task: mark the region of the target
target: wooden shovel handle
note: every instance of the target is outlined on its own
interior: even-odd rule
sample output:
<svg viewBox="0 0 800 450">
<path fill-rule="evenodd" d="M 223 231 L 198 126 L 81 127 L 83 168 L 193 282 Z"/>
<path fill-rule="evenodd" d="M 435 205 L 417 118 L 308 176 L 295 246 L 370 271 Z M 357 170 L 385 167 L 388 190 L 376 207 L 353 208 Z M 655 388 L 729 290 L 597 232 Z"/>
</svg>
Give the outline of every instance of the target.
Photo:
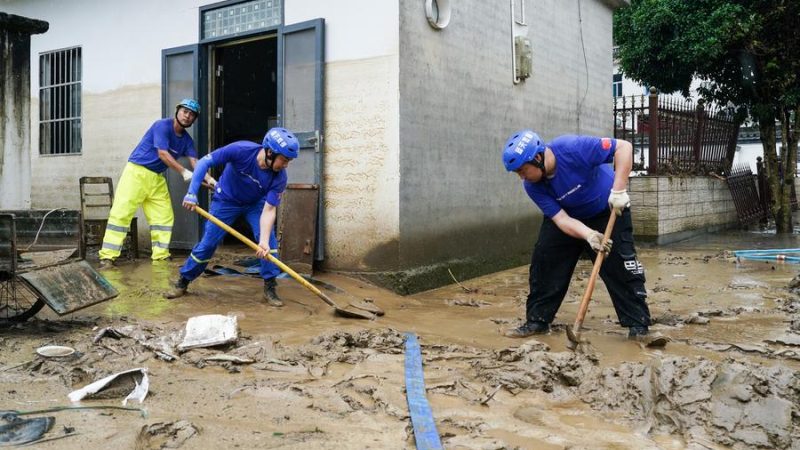
<svg viewBox="0 0 800 450">
<path fill-rule="evenodd" d="M 600 250 L 597 254 L 590 277 L 580 304 L 578 312 L 573 329 L 577 333 L 580 329 L 588 309 L 589 302 L 591 298 L 597 278 L 606 253 Z M 615 209 L 612 209 L 603 237 L 602 245 L 608 241 L 612 233 L 615 223 L 617 215 Z"/>
<path fill-rule="evenodd" d="M 268 260 L 275 264 L 282 270 L 288 274 L 307 289 L 319 297 L 329 305 L 338 309 L 338 307 L 333 300 L 303 278 L 288 266 L 272 255 L 268 253 L 266 256 Z M 194 210 L 203 217 L 212 222 L 247 245 L 256 252 L 262 249 L 254 242 L 217 218 L 198 206 L 194 206 Z"/>
</svg>

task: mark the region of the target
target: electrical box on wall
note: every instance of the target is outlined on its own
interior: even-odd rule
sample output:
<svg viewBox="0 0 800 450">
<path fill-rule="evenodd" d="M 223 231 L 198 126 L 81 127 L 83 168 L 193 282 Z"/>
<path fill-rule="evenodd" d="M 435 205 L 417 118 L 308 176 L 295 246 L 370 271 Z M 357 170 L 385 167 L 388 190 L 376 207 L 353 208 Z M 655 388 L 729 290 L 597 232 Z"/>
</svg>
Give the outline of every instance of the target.
<svg viewBox="0 0 800 450">
<path fill-rule="evenodd" d="M 514 40 L 515 60 L 515 71 L 516 69 L 515 75 L 516 79 L 521 80 L 531 77 L 532 67 L 532 52 L 530 39 L 525 36 L 515 36 Z"/>
</svg>

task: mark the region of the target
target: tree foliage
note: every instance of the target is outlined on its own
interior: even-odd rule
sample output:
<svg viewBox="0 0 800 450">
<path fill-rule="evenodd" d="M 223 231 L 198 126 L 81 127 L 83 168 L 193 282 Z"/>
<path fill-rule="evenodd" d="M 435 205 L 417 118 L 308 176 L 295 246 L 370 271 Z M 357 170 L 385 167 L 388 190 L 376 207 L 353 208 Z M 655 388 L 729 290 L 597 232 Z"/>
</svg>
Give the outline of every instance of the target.
<svg viewBox="0 0 800 450">
<path fill-rule="evenodd" d="M 791 232 L 790 187 L 794 183 L 800 115 L 800 0 L 632 0 L 630 6 L 618 10 L 614 18 L 614 37 L 619 48 L 620 64 L 624 73 L 634 80 L 656 87 L 663 92 L 681 92 L 688 96 L 692 79 L 697 78 L 708 82 L 697 93 L 706 100 L 735 105 L 741 119 L 749 115 L 759 126 L 769 182 L 773 193 L 772 211 L 779 232 Z M 778 155 L 776 147 L 776 121 L 781 125 L 783 151 Z"/>
</svg>

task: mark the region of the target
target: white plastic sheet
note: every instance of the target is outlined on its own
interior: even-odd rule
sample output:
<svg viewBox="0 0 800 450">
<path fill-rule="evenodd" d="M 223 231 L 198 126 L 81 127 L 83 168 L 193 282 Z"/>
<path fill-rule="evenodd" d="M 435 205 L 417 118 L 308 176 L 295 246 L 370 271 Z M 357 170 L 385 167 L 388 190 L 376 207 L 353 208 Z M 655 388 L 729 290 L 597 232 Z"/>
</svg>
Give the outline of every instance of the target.
<svg viewBox="0 0 800 450">
<path fill-rule="evenodd" d="M 121 403 L 126 406 L 129 400 L 137 400 L 140 404 L 144 401 L 149 389 L 149 380 L 147 368 L 137 368 L 113 374 L 72 392 L 68 396 L 71 402 L 77 402 L 88 396 L 99 392 L 113 383 L 118 377 L 137 372 L 141 372 L 142 377 L 141 382 L 137 382 L 134 389 Z"/>
<path fill-rule="evenodd" d="M 238 325 L 236 316 L 210 315 L 191 317 L 187 322 L 184 339 L 178 346 L 178 351 L 185 351 L 193 348 L 214 346 L 236 341 L 238 337 Z"/>
</svg>

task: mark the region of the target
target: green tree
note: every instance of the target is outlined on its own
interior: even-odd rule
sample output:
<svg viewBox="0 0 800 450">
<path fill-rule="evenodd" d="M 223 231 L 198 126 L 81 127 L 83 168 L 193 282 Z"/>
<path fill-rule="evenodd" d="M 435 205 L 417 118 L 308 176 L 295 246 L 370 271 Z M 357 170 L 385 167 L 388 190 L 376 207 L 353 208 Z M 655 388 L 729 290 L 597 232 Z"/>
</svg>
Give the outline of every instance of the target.
<svg viewBox="0 0 800 450">
<path fill-rule="evenodd" d="M 691 80 L 696 77 L 709 83 L 697 93 L 708 101 L 736 105 L 740 121 L 749 116 L 759 126 L 768 181 L 774 195 L 770 206 L 779 233 L 792 232 L 790 196 L 795 177 L 800 117 L 800 0 L 632 0 L 630 5 L 617 11 L 614 18 L 614 36 L 620 52 L 620 64 L 624 73 L 632 79 L 658 88 L 663 92 L 681 92 L 688 96 Z M 776 125 L 781 124 L 782 150 L 779 156 L 776 146 Z M 782 178 L 779 172 L 779 165 L 785 169 Z"/>
</svg>

